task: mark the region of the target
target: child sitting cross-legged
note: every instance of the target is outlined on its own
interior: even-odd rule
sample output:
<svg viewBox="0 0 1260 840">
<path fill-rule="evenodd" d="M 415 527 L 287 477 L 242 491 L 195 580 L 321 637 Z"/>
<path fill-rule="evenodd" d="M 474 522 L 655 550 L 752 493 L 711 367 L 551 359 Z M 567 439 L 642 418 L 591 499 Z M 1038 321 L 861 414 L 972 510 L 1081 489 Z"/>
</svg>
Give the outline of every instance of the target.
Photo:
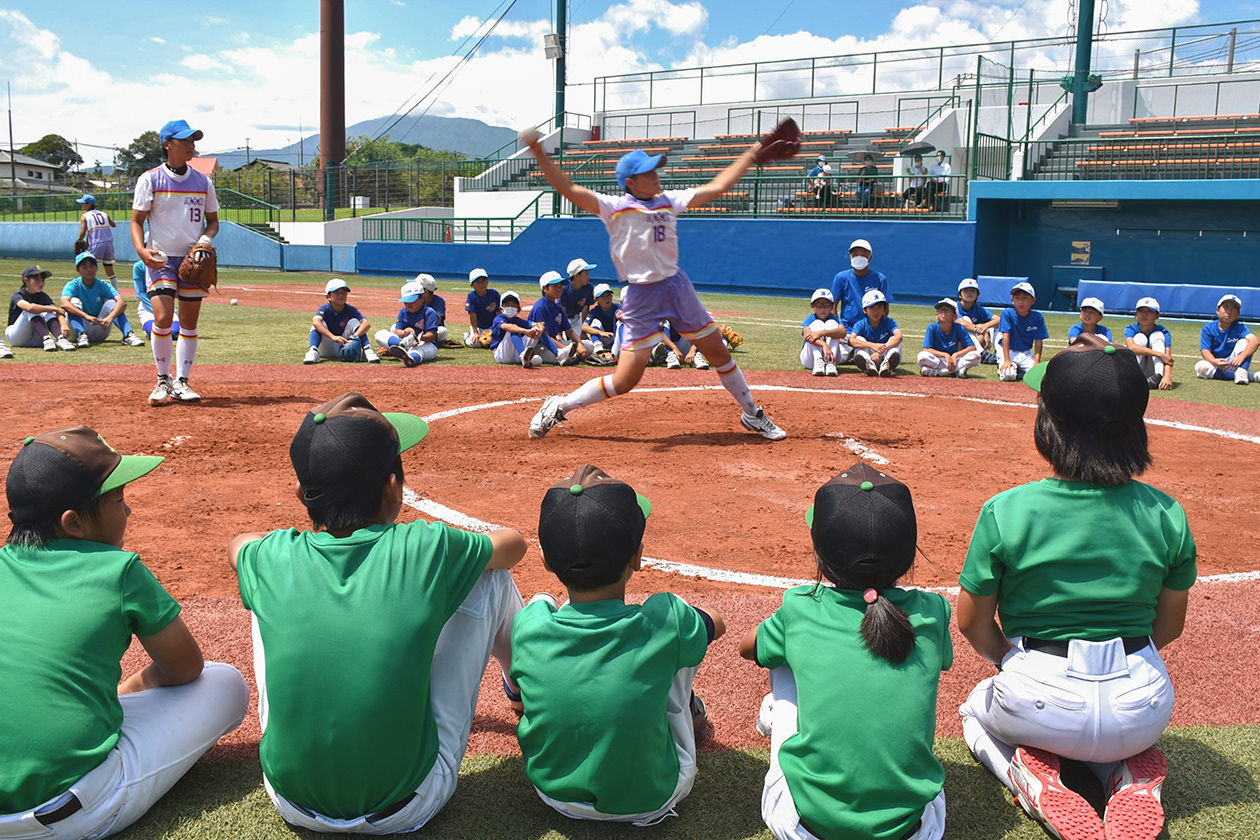
<svg viewBox="0 0 1260 840">
<path fill-rule="evenodd" d="M 721 617 L 691 606 L 671 593 L 654 593 L 641 604 L 626 604 L 627 583 L 640 568 L 649 503 L 627 484 L 588 464 L 548 489 L 541 506 L 538 534 L 546 567 L 565 585 L 568 601 L 560 608 L 548 594 L 537 595 L 514 619 L 511 676 L 519 686 L 524 713 L 517 729 L 527 776 L 544 802 L 570 818 L 652 825 L 673 814 L 675 805 L 690 793 L 696 774 L 696 741 L 708 732 L 704 706 L 691 687 L 710 643 L 725 632 Z"/>
<path fill-rule="evenodd" d="M 967 371 L 981 362 L 981 354 L 972 333 L 956 321 L 958 307 L 955 301 L 945 298 L 935 303 L 936 321 L 928 326 L 925 332 L 921 351 L 917 359 L 922 376 L 954 376 L 965 379 Z"/>
</svg>

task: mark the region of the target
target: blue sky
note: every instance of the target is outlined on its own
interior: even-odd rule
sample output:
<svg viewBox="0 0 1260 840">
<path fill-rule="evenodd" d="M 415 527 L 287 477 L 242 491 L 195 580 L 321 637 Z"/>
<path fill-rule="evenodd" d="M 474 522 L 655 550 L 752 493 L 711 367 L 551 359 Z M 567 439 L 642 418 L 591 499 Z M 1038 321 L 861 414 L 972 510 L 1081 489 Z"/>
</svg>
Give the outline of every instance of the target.
<svg viewBox="0 0 1260 840">
<path fill-rule="evenodd" d="M 284 145 L 318 129 L 319 4 L 313 0 L 222 0 L 175 17 L 170 3 L 141 0 L 103 6 L 96 0 L 69 0 L 12 7 L 0 2 L 0 77 L 11 83 L 15 139 L 20 145 L 52 131 L 79 141 L 84 159 L 111 161 L 110 149 L 171 118 L 183 117 L 206 132 L 202 153 L 248 145 L 255 149 Z M 604 0 L 570 0 L 569 111 L 591 111 L 590 79 L 620 73 L 920 46 L 1063 35 L 1070 0 Z M 418 0 L 352 0 L 346 3 L 347 123 L 387 115 L 410 103 L 453 66 L 452 53 L 513 0 L 429 2 Z M 554 0 L 517 0 L 500 25 L 433 103 L 429 114 L 472 117 L 514 127 L 544 121 L 552 107 L 551 63 L 542 56 L 542 35 L 553 30 Z M 1095 0 L 1113 31 L 1260 17 L 1260 3 L 1211 0 Z"/>
</svg>

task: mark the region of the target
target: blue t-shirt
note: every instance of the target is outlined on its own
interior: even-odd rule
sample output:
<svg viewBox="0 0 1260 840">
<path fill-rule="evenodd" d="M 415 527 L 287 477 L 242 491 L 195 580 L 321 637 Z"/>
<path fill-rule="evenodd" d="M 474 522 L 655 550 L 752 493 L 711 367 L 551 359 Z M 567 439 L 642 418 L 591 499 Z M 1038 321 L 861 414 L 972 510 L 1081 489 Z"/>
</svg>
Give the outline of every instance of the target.
<svg viewBox="0 0 1260 840">
<path fill-rule="evenodd" d="M 876 325 L 871 325 L 865 317 L 858 321 L 852 329 L 852 335 L 859 336 L 872 343 L 885 343 L 891 339 L 895 330 L 899 328 L 894 319 L 886 316 Z"/>
<path fill-rule="evenodd" d="M 1046 340 L 1049 336 L 1043 314 L 1031 309 L 1027 317 L 1020 317 L 1013 306 L 1003 310 L 997 331 L 1009 334 L 1009 351 L 1014 352 L 1026 352 L 1032 350 L 1035 340 Z"/>
<path fill-rule="evenodd" d="M 81 302 L 81 309 L 90 316 L 98 316 L 105 302 L 114 300 L 118 296 L 117 292 L 109 282 L 102 278 L 97 278 L 92 286 L 88 287 L 81 277 L 76 277 L 66 283 L 61 293 L 61 297 L 78 298 Z"/>
<path fill-rule="evenodd" d="M 553 338 L 562 334 L 566 334 L 572 328 L 569 319 L 560 304 L 543 297 L 534 304 L 530 312 L 530 322 L 543 324 L 545 333 Z"/>
<path fill-rule="evenodd" d="M 580 289 L 575 289 L 572 285 L 572 280 L 563 282 L 563 289 L 559 301 L 567 316 L 571 318 L 580 315 L 584 306 L 593 306 L 595 302 L 593 287 L 590 281 Z"/>
<path fill-rule="evenodd" d="M 965 308 L 960 301 L 959 304 L 959 318 L 965 317 L 970 319 L 972 323 L 976 325 L 984 323 L 992 319 L 992 314 L 977 300 L 976 304 L 970 309 Z"/>
<path fill-rule="evenodd" d="M 133 265 L 132 275 L 134 291 L 141 306 L 152 311 L 151 302 L 147 287 L 146 267 L 142 261 L 136 261 Z"/>
<path fill-rule="evenodd" d="M 429 331 L 436 331 L 439 325 L 438 314 L 431 308 L 423 305 L 413 313 L 405 307 L 400 309 L 396 319 L 395 330 L 400 330 L 410 328 L 414 330 L 417 335 Z"/>
<path fill-rule="evenodd" d="M 470 290 L 466 299 L 465 312 L 475 313 L 478 330 L 492 329 L 495 318 L 499 311 L 501 301 L 500 294 L 496 289 L 488 288 L 484 296 L 478 295 L 476 290 Z"/>
<path fill-rule="evenodd" d="M 1200 346 L 1202 350 L 1208 350 L 1214 358 L 1228 358 L 1231 354 L 1234 344 L 1252 333 L 1241 321 L 1235 321 L 1228 330 L 1221 330 L 1218 320 L 1209 321 L 1202 329 Z"/>
<path fill-rule="evenodd" d="M 889 304 L 895 300 L 889 291 L 886 277 L 880 272 L 872 269 L 865 275 L 860 277 L 850 268 L 836 274 L 833 279 L 831 290 L 837 304 L 841 306 L 840 319 L 845 326 L 851 330 L 858 320 L 864 318 L 861 303 L 864 294 L 874 288 L 883 292 Z"/>
<path fill-rule="evenodd" d="M 813 323 L 818 320 L 817 316 L 811 311 L 810 314 L 805 317 L 802 323 L 802 332 Z M 834 311 L 826 320 L 834 320 L 838 326 L 840 324 L 839 317 Z M 807 342 L 802 339 L 803 345 Z"/>
<path fill-rule="evenodd" d="M 592 308 L 586 321 L 586 323 L 602 331 L 614 333 L 617 325 L 616 313 L 621 309 L 620 304 L 614 301 L 606 312 L 598 306 Z"/>
<path fill-rule="evenodd" d="M 1077 322 L 1070 327 L 1068 337 L 1069 343 L 1084 332 L 1084 324 L 1081 322 Z M 1113 341 L 1112 335 L 1109 329 L 1101 323 L 1095 326 L 1095 333 L 1104 338 L 1109 342 Z"/>
<path fill-rule="evenodd" d="M 926 329 L 922 346 L 952 355 L 963 349 L 970 349 L 976 346 L 972 334 L 955 321 L 949 333 L 945 332 L 941 326 L 940 322 L 933 322 Z"/>
<path fill-rule="evenodd" d="M 363 316 L 356 307 L 346 304 L 340 312 L 336 312 L 333 308 L 331 303 L 326 303 L 319 308 L 316 315 L 321 318 L 326 328 L 335 336 L 344 336 L 346 325 L 351 319 L 364 320 Z"/>
<path fill-rule="evenodd" d="M 519 316 L 508 318 L 500 312 L 493 320 L 491 328 L 491 349 L 495 349 L 509 334 L 503 330 L 502 325 L 506 322 L 515 325 L 524 329 L 528 329 L 532 326 L 529 322 Z"/>
<path fill-rule="evenodd" d="M 438 319 L 439 324 L 444 323 L 446 312 L 446 306 L 443 298 L 433 293 L 429 302 L 426 307 L 434 311 Z"/>
<path fill-rule="evenodd" d="M 1133 338 L 1142 332 L 1141 324 L 1136 321 L 1125 327 L 1124 334 L 1126 339 Z M 1163 333 L 1165 345 L 1166 348 L 1171 348 L 1171 336 L 1167 329 L 1157 323 L 1153 325 L 1151 336 L 1156 332 Z"/>
</svg>

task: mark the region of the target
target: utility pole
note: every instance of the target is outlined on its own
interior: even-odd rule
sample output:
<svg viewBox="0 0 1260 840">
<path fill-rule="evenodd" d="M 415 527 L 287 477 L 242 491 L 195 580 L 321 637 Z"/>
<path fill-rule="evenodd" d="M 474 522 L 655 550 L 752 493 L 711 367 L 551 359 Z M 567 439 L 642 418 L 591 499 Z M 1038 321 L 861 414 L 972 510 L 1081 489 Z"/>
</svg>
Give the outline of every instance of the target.
<svg viewBox="0 0 1260 840">
<path fill-rule="evenodd" d="M 321 93 L 320 150 L 320 172 L 324 193 L 325 220 L 334 219 L 338 177 L 337 169 L 345 158 L 345 59 L 344 36 L 344 0 L 321 0 L 321 51 L 320 74 Z"/>
<path fill-rule="evenodd" d="M 1087 82 L 1091 67 L 1092 42 L 1094 30 L 1094 0 L 1080 0 L 1076 36 L 1076 56 L 1072 89 L 1073 105 L 1072 121 L 1076 124 L 1084 124 L 1087 120 L 1088 97 Z"/>
<path fill-rule="evenodd" d="M 16 201 L 17 192 L 16 181 L 16 163 L 13 136 L 12 105 L 11 102 L 11 88 L 10 83 L 6 80 L 6 89 L 8 97 L 8 117 L 9 139 L 9 147 L 11 178 L 11 192 Z"/>
</svg>

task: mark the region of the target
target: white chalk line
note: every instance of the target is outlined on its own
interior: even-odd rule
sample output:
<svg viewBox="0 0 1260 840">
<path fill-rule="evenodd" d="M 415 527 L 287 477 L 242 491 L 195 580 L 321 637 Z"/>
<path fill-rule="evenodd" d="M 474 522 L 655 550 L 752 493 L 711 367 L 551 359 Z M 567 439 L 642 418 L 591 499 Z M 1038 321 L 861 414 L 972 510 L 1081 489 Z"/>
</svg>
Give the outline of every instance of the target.
<svg viewBox="0 0 1260 840">
<path fill-rule="evenodd" d="M 645 567 L 668 573 L 700 579 L 780 590 L 816 583 L 813 578 L 792 578 L 720 569 L 645 556 L 642 563 Z M 404 487 L 403 503 L 424 515 L 462 529 L 480 533 L 487 533 L 507 527 L 476 518 L 418 494 L 410 488 Z M 1033 408 L 1033 404 L 945 394 L 935 395 L 902 392 L 820 389 L 791 386 L 751 385 L 750 389 L 767 391 L 925 398 L 930 396 L 994 405 Z M 430 424 L 443 419 L 482 410 L 537 401 L 539 397 L 526 397 L 455 408 L 427 415 L 422 418 Z M 1181 430 L 1214 434 L 1231 439 L 1260 444 L 1260 438 L 1181 423 L 1148 419 L 1147 422 Z M 1198 576 L 1195 583 L 1203 584 L 1247 582 L 1260 580 L 1260 570 L 1255 571 Z M 722 386 L 701 386 L 637 387 L 636 392 L 661 392 L 722 390 Z M 957 596 L 959 586 L 942 587 L 905 587 Z M 827 434 L 826 437 L 840 437 L 847 447 L 850 441 L 860 448 L 865 448 L 858 442 L 839 434 Z M 888 464 L 888 460 L 868 450 L 866 457 Z"/>
</svg>

